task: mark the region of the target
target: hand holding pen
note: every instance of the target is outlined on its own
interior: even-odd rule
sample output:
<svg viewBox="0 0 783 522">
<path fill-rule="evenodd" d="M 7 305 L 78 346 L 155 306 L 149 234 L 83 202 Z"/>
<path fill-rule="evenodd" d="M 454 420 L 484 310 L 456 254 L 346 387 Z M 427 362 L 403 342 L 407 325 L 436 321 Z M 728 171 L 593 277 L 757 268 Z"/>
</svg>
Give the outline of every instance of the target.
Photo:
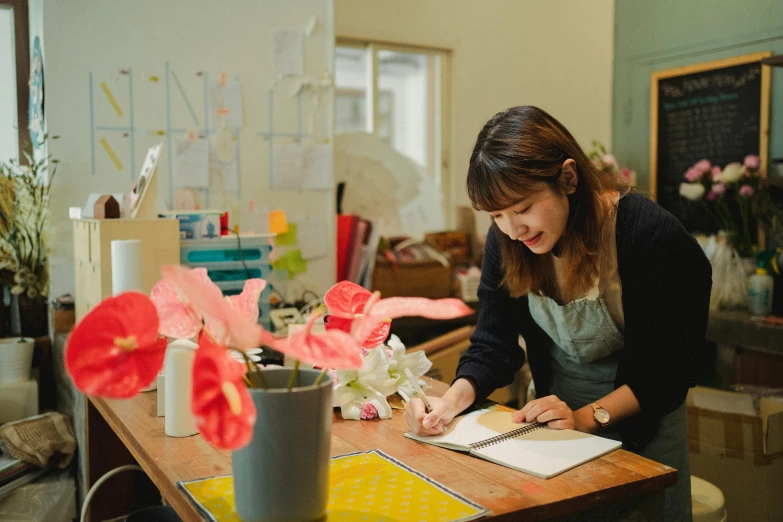
<svg viewBox="0 0 783 522">
<path fill-rule="evenodd" d="M 402 397 L 407 400 L 405 411 L 406 420 L 414 433 L 420 436 L 440 435 L 445 431 L 445 427 L 457 413 L 450 403 L 438 397 L 427 397 L 421 389 L 416 378 L 411 374 L 408 378 L 416 394 L 412 397 Z"/>
</svg>

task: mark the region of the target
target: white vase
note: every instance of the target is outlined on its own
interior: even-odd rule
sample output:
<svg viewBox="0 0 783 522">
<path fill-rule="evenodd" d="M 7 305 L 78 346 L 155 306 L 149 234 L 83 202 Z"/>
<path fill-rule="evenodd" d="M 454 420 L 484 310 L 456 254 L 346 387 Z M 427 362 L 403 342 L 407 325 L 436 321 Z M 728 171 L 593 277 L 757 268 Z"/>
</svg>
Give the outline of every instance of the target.
<svg viewBox="0 0 783 522">
<path fill-rule="evenodd" d="M 0 339 L 0 383 L 6 383 L 26 381 L 29 380 L 32 363 L 34 344 L 34 339 L 27 337 L 23 338 L 17 337 L 6 338 Z"/>
</svg>

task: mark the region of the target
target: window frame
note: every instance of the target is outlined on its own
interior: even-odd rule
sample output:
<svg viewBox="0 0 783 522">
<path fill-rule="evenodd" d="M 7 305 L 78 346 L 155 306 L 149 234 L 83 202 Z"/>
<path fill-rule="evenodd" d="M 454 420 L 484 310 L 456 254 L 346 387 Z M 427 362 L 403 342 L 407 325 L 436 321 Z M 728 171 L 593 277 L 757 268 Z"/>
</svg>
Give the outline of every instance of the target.
<svg viewBox="0 0 783 522">
<path fill-rule="evenodd" d="M 428 106 L 428 120 L 435 121 L 439 117 L 440 125 L 430 125 L 431 141 L 435 146 L 428 149 L 428 163 L 432 165 L 440 147 L 440 176 L 436 181 L 439 185 L 442 195 L 444 221 L 447 227 L 452 225 L 454 218 L 453 204 L 455 199 L 450 167 L 451 163 L 452 124 L 451 115 L 451 49 L 441 47 L 413 45 L 404 43 L 343 36 L 337 36 L 334 44 L 338 47 L 349 47 L 366 50 L 369 65 L 368 72 L 370 76 L 366 81 L 372 88 L 367 90 L 366 106 L 367 110 L 366 132 L 377 135 L 380 118 L 378 100 L 379 96 L 378 81 L 379 74 L 378 55 L 380 50 L 435 55 L 440 58 L 440 73 L 436 79 L 434 68 L 430 67 L 428 84 L 431 90 L 440 85 L 440 107 Z"/>
<path fill-rule="evenodd" d="M 14 23 L 14 40 L 15 50 L 17 115 L 19 158 L 20 164 L 28 164 L 24 154 L 24 144 L 30 140 L 29 131 L 29 90 L 30 62 L 29 18 L 28 7 L 28 0 L 0 0 L 0 6 L 9 8 L 13 11 Z"/>
</svg>

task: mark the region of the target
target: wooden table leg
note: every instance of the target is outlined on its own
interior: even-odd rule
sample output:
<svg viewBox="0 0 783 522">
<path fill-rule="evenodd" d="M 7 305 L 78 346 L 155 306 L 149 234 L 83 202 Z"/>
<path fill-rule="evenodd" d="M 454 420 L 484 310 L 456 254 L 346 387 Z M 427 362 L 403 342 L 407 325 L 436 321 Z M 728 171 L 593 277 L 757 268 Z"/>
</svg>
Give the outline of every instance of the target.
<svg viewBox="0 0 783 522">
<path fill-rule="evenodd" d="M 160 493 L 150 479 L 141 471 L 125 471 L 107 479 L 95 493 L 89 505 L 88 520 L 101 521 L 126 515 L 135 510 L 144 507 L 160 504 Z M 91 488 L 104 474 L 119 466 L 137 463 L 131 454 L 89 399 L 85 399 L 86 403 L 86 475 L 87 488 Z"/>
</svg>

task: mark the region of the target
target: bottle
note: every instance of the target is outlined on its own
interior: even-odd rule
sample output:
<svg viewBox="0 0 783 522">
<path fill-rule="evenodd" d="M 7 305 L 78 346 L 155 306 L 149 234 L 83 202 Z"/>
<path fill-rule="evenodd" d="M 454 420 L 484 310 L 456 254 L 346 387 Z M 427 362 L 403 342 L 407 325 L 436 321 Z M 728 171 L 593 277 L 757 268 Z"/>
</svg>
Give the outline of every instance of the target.
<svg viewBox="0 0 783 522">
<path fill-rule="evenodd" d="M 172 437 L 184 437 L 199 433 L 195 418 L 191 411 L 192 381 L 192 371 L 197 344 L 187 339 L 178 339 L 169 344 L 166 351 L 164 366 L 164 410 L 165 414 L 164 427 L 165 434 Z"/>
<path fill-rule="evenodd" d="M 750 277 L 748 281 L 748 309 L 750 314 L 756 316 L 765 316 L 771 313 L 773 286 L 773 278 L 767 273 L 767 269 L 760 267 L 756 269 L 756 274 Z"/>
</svg>

